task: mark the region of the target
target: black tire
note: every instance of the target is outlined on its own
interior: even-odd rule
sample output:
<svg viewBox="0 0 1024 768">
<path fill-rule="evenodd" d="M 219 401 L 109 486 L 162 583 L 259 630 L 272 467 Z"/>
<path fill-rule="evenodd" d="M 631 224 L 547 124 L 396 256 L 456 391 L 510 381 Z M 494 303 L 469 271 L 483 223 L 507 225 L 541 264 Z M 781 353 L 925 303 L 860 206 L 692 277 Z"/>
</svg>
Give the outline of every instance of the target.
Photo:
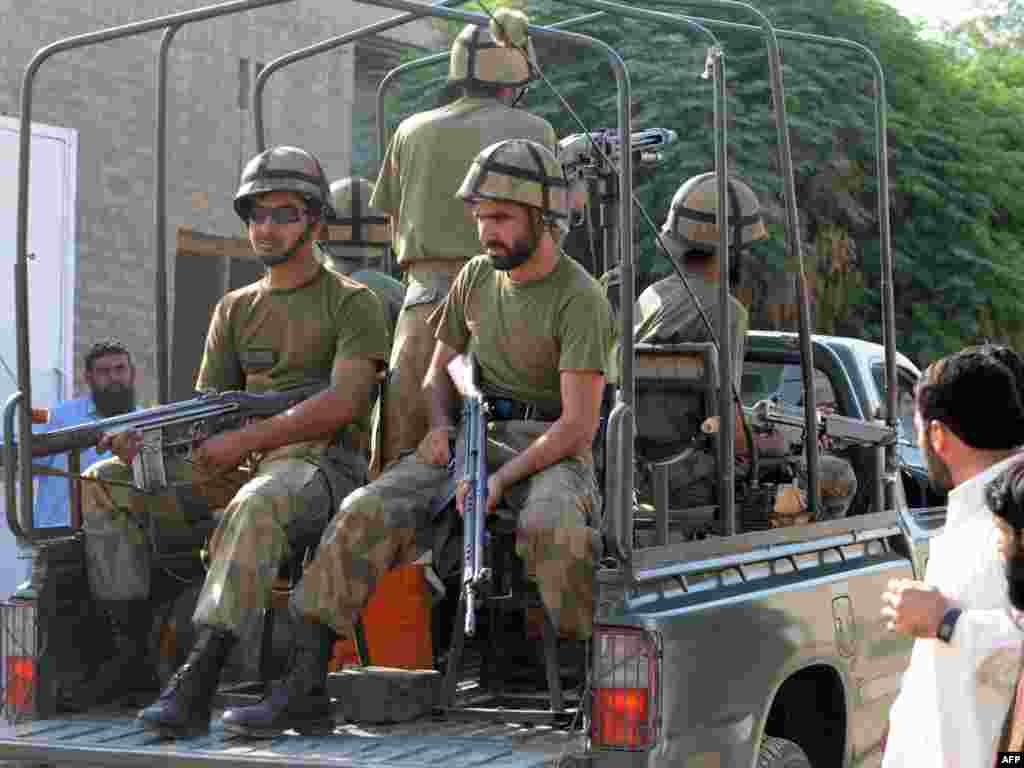
<svg viewBox="0 0 1024 768">
<path fill-rule="evenodd" d="M 757 760 L 757 768 L 812 768 L 812 764 L 801 747 L 792 741 L 777 737 L 765 736 L 762 741 Z"/>
</svg>

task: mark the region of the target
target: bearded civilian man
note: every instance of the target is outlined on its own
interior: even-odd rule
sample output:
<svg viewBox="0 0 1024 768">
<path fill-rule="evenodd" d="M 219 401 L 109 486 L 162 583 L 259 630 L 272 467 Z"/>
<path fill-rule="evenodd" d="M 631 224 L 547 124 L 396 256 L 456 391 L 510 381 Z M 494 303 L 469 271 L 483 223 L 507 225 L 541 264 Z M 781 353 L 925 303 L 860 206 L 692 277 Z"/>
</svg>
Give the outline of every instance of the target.
<svg viewBox="0 0 1024 768">
<path fill-rule="evenodd" d="M 85 355 L 83 377 L 89 389 L 89 395 L 62 402 L 50 410 L 47 424 L 36 431 L 48 432 L 126 413 L 135 409 L 135 378 L 136 370 L 126 347 L 117 339 L 108 339 L 94 344 Z M 54 476 L 39 477 L 34 507 L 34 525 L 39 528 L 67 526 L 71 525 L 68 479 Z M 98 460 L 109 457 L 109 453 L 92 448 L 81 452 L 80 467 L 87 468 Z M 67 471 L 67 457 L 61 454 L 35 460 L 38 464 Z"/>
<path fill-rule="evenodd" d="M 890 731 L 884 757 L 883 768 L 926 765 L 965 768 L 990 768 L 1011 700 L 1021 645 L 1020 633 L 1011 617 L 1004 565 L 996 555 L 1001 537 L 986 495 L 986 486 L 1011 465 L 1024 433 L 1024 415 L 1013 372 L 995 356 L 978 349 L 968 349 L 937 361 L 925 371 L 916 391 L 915 420 L 919 443 L 925 452 L 932 484 L 949 493 L 945 530 L 931 541 L 925 583 L 903 580 L 890 582 L 882 611 L 891 629 L 917 637 L 899 695 L 890 712 Z"/>
</svg>

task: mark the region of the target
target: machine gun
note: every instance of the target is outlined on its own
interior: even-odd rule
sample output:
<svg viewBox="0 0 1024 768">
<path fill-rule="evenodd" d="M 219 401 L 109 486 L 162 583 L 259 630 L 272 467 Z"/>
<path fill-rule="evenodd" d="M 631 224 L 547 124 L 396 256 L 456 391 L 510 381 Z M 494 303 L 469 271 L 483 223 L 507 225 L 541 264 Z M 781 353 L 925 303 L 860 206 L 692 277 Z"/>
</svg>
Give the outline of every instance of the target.
<svg viewBox="0 0 1024 768">
<path fill-rule="evenodd" d="M 836 441 L 851 444 L 870 446 L 878 446 L 892 444 L 896 439 L 896 431 L 884 423 L 874 422 L 832 414 L 817 413 L 817 428 L 818 433 Z M 761 400 L 752 407 L 743 407 L 752 429 L 756 432 L 769 432 L 777 425 L 805 429 L 803 409 L 791 407 L 769 400 Z"/>
<path fill-rule="evenodd" d="M 475 632 L 475 609 L 478 596 L 490 578 L 490 570 L 483 566 L 484 535 L 487 512 L 488 480 L 487 455 L 487 403 L 478 385 L 476 360 L 471 354 L 457 355 L 448 365 L 449 375 L 463 399 L 462 427 L 465 437 L 465 455 L 464 476 L 460 482 L 468 485 L 463 506 L 463 542 L 462 599 L 465 605 L 464 628 L 465 635 L 471 637 Z"/>
<path fill-rule="evenodd" d="M 314 382 L 277 391 L 258 394 L 241 391 L 209 392 L 191 399 L 141 410 L 80 425 L 31 435 L 32 457 L 43 457 L 95 447 L 104 434 L 116 434 L 129 431 L 141 431 L 143 438 L 141 449 L 133 463 L 134 485 L 139 491 L 154 492 L 167 487 L 165 457 L 187 457 L 202 440 L 220 432 L 241 427 L 248 419 L 269 417 L 286 410 L 326 388 L 325 382 Z M 14 461 L 17 454 L 16 445 L 10 436 L 5 436 L 4 461 Z"/>
<path fill-rule="evenodd" d="M 586 133 L 573 134 L 558 142 L 558 157 L 563 166 L 567 179 L 571 183 L 580 176 L 615 173 L 615 167 L 607 167 L 606 159 L 614 166 L 621 152 L 618 132 L 613 129 L 601 129 Z M 677 137 L 676 131 L 662 128 L 648 128 L 630 134 L 630 151 L 639 153 L 639 165 L 655 165 L 663 159 L 659 149 L 675 141 Z"/>
</svg>

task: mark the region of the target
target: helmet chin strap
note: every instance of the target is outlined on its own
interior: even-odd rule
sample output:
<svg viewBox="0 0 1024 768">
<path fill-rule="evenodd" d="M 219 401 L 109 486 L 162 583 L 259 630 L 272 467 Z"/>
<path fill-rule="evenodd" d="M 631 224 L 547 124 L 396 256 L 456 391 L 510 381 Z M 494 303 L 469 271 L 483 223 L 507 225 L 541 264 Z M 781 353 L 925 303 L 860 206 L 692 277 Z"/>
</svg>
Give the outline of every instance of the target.
<svg viewBox="0 0 1024 768">
<path fill-rule="evenodd" d="M 261 257 L 262 262 L 268 267 L 278 266 L 290 260 L 309 240 L 312 233 L 313 223 L 307 223 L 302 234 L 288 250 L 280 256 L 272 257 Z"/>
</svg>

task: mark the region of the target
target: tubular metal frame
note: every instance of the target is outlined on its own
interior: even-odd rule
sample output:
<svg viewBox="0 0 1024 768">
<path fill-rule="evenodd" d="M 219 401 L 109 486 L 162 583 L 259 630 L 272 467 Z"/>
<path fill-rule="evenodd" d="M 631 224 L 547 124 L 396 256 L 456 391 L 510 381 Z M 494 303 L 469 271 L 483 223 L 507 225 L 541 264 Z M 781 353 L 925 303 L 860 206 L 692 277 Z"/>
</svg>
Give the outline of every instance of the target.
<svg viewBox="0 0 1024 768">
<path fill-rule="evenodd" d="M 633 8 L 604 0 L 568 0 L 573 4 L 601 10 L 595 13 L 558 22 L 548 27 L 530 27 L 531 32 L 581 43 L 606 51 L 616 74 L 619 99 L 619 137 L 628 123 L 628 76 L 616 52 L 600 41 L 581 35 L 557 35 L 561 28 L 582 24 L 605 13 L 662 22 L 673 21 L 706 33 L 710 26 L 765 34 L 782 159 L 787 213 L 787 237 L 800 265 L 797 281 L 806 418 L 814 417 L 811 358 L 809 316 L 794 185 L 778 42 L 781 38 L 851 49 L 867 56 L 875 75 L 876 158 L 879 180 L 878 204 L 882 262 L 883 340 L 886 356 L 886 422 L 894 427 L 896 387 L 894 313 L 884 72 L 873 51 L 854 41 L 774 28 L 761 12 L 745 3 L 728 0 L 708 0 L 700 4 L 746 10 L 758 18 L 761 26 Z M 288 2 L 292 0 L 238 0 L 64 39 L 36 51 L 23 76 L 18 185 L 17 260 L 15 267 L 19 390 L 4 406 L 3 422 L 18 425 L 21 434 L 30 434 L 31 372 L 28 340 L 27 221 L 32 93 L 35 74 L 44 61 L 56 53 L 163 29 L 157 64 L 157 100 L 154 215 L 156 256 L 157 364 L 161 403 L 166 399 L 168 350 L 166 319 L 166 87 L 168 50 L 176 34 L 185 24 Z M 609 439 L 623 471 L 609 486 L 618 511 L 612 528 L 621 559 L 629 561 L 631 546 L 631 502 L 632 432 L 632 300 L 623 301 L 623 386 L 610 422 Z M 428 15 L 484 25 L 489 18 L 445 9 L 464 0 L 442 0 L 431 7 L 406 0 L 358 0 L 368 4 L 399 9 L 404 13 L 274 59 L 258 75 L 252 97 L 258 147 L 265 147 L 262 92 L 270 75 L 285 66 Z M 21 509 L 32 509 L 30 438 L 4 448 L 8 521 L 14 534 L 29 540 L 48 537 L 26 532 L 19 523 L 14 478 L 21 477 Z M 635 287 L 630 159 L 624 153 L 619 182 L 622 284 L 623 297 Z M 714 46 L 716 171 L 719 175 L 719 208 L 728 216 L 725 194 L 725 121 L 724 64 L 721 48 L 711 34 Z M 447 57 L 444 52 L 405 64 L 389 72 L 378 88 L 378 136 L 383 151 L 385 131 L 382 104 L 386 87 L 401 73 Z M 809 500 L 813 510 L 819 502 L 817 445 L 808 446 Z M 732 448 L 734 411 L 723 393 L 721 452 Z M 720 376 L 731 382 L 731 357 L 728 340 L 720 341 Z M 886 480 L 894 480 L 896 463 L 895 450 L 886 449 Z M 723 277 L 728 271 L 728 249 L 721 242 Z M 723 483 L 729 502 L 733 501 L 733 482 Z M 733 515 L 726 520 L 727 533 L 736 531 Z M 732 476 L 732 462 L 725 461 L 725 475 Z M 686 5 L 668 0 L 656 0 L 659 4 Z M 722 226 L 721 241 L 726 241 L 728 228 Z M 722 277 L 722 290 L 727 293 L 727 281 Z M 734 502 L 722 506 L 734 510 Z"/>
</svg>

